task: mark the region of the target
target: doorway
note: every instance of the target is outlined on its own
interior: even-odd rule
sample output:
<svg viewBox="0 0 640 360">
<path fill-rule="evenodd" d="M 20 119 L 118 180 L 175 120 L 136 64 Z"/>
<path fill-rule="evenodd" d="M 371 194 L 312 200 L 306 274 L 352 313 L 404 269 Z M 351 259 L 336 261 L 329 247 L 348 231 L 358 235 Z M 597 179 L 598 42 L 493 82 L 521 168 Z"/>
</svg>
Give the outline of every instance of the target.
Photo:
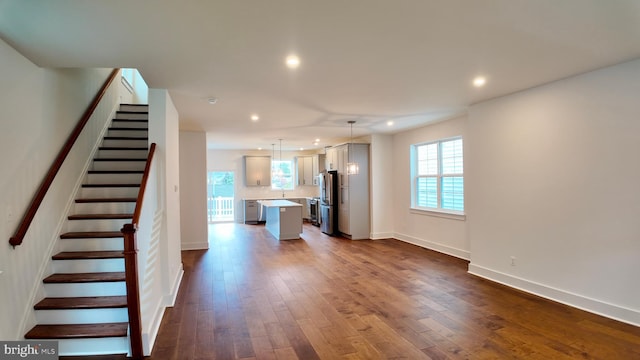
<svg viewBox="0 0 640 360">
<path fill-rule="evenodd" d="M 234 171 L 209 171 L 207 175 L 207 204 L 208 223 L 227 222 L 234 221 Z"/>
</svg>

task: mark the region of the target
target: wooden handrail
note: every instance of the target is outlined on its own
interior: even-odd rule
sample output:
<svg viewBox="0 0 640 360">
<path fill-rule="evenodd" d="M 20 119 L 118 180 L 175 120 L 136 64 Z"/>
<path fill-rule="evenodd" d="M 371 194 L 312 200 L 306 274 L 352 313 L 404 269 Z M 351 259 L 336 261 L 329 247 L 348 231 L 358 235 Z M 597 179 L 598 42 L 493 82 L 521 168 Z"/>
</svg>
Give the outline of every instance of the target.
<svg viewBox="0 0 640 360">
<path fill-rule="evenodd" d="M 55 177 L 79 136 L 111 84 L 120 70 L 116 68 L 111 73 L 75 127 L 58 154 L 30 203 L 14 235 L 10 238 L 9 242 L 13 247 L 22 244 L 24 237 L 26 233 Z"/>
<path fill-rule="evenodd" d="M 131 355 L 133 359 L 143 359 L 142 328 L 140 309 L 140 303 L 138 273 L 137 260 L 137 238 L 136 234 L 147 184 L 150 173 L 151 164 L 155 153 L 156 143 L 152 143 L 148 155 L 137 198 L 133 217 L 131 223 L 125 224 L 121 230 L 124 237 L 124 252 L 126 285 L 128 314 L 129 319 Z"/>
<path fill-rule="evenodd" d="M 152 143 L 150 146 L 149 152 L 143 175 L 136 202 L 136 204 L 131 223 L 135 226 L 138 224 L 144 198 L 144 194 L 148 180 L 150 169 L 151 163 L 153 159 L 156 147 L 156 143 Z"/>
</svg>

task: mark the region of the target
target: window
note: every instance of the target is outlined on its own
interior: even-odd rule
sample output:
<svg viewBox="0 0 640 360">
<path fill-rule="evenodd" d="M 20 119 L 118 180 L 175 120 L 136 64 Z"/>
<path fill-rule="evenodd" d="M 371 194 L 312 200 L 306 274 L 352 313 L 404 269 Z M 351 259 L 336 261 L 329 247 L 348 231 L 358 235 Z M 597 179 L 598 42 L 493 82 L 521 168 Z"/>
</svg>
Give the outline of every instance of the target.
<svg viewBox="0 0 640 360">
<path fill-rule="evenodd" d="M 276 160 L 272 160 L 272 190 L 293 190 L 294 188 L 293 161 L 289 160 L 282 161 Z"/>
<path fill-rule="evenodd" d="M 412 146 L 412 175 L 413 179 L 412 194 L 413 207 L 427 210 L 438 209 L 453 213 L 462 213 L 464 209 L 464 187 L 463 164 L 463 144 L 462 137 L 415 145 Z"/>
</svg>

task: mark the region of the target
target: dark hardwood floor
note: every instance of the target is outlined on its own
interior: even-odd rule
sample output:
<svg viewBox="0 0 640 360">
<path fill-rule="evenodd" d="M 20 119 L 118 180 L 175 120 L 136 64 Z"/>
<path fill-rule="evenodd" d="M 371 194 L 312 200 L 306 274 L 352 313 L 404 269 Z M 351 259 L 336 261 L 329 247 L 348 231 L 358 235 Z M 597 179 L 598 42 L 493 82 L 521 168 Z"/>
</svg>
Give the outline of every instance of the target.
<svg viewBox="0 0 640 360">
<path fill-rule="evenodd" d="M 234 224 L 210 225 L 211 248 L 207 251 L 185 251 L 182 255 L 185 273 L 175 307 L 166 311 L 151 359 L 500 359 L 640 359 L 640 328 L 601 317 L 483 280 L 467 273 L 467 262 L 395 240 L 355 241 L 326 236 L 315 226 L 304 224 L 303 240 L 277 241 L 262 226 Z"/>
</svg>

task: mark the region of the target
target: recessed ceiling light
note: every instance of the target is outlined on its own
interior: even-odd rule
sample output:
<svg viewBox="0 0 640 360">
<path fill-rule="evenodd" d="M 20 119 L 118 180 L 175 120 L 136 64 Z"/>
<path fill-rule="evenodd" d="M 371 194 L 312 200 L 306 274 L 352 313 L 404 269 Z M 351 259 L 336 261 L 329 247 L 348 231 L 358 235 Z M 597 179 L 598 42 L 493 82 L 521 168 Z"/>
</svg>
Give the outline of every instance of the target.
<svg viewBox="0 0 640 360">
<path fill-rule="evenodd" d="M 208 103 L 212 105 L 217 103 L 218 99 L 214 97 L 209 97 L 207 100 Z"/>
<path fill-rule="evenodd" d="M 305 149 L 301 147 L 299 150 L 302 151 Z"/>
<path fill-rule="evenodd" d="M 485 85 L 486 83 L 486 78 L 482 76 L 479 76 L 475 78 L 474 77 L 473 84 L 476 87 L 481 87 Z"/>
<path fill-rule="evenodd" d="M 300 58 L 296 55 L 292 54 L 292 55 L 287 56 L 286 61 L 286 66 L 291 69 L 295 69 L 299 67 L 300 63 Z"/>
<path fill-rule="evenodd" d="M 258 147 L 258 150 L 262 150 L 262 148 L 260 147 Z"/>
<path fill-rule="evenodd" d="M 315 141 L 317 143 L 321 140 L 318 138 L 316 138 Z"/>
<path fill-rule="evenodd" d="M 257 121 L 259 120 L 259 116 L 256 114 L 252 114 L 250 117 L 252 121 Z"/>
<path fill-rule="evenodd" d="M 387 126 L 393 126 L 394 124 L 394 122 L 390 120 L 386 122 Z"/>
<path fill-rule="evenodd" d="M 313 143 L 314 146 L 318 146 L 319 145 L 319 141 L 318 143 L 317 141 Z"/>
</svg>

